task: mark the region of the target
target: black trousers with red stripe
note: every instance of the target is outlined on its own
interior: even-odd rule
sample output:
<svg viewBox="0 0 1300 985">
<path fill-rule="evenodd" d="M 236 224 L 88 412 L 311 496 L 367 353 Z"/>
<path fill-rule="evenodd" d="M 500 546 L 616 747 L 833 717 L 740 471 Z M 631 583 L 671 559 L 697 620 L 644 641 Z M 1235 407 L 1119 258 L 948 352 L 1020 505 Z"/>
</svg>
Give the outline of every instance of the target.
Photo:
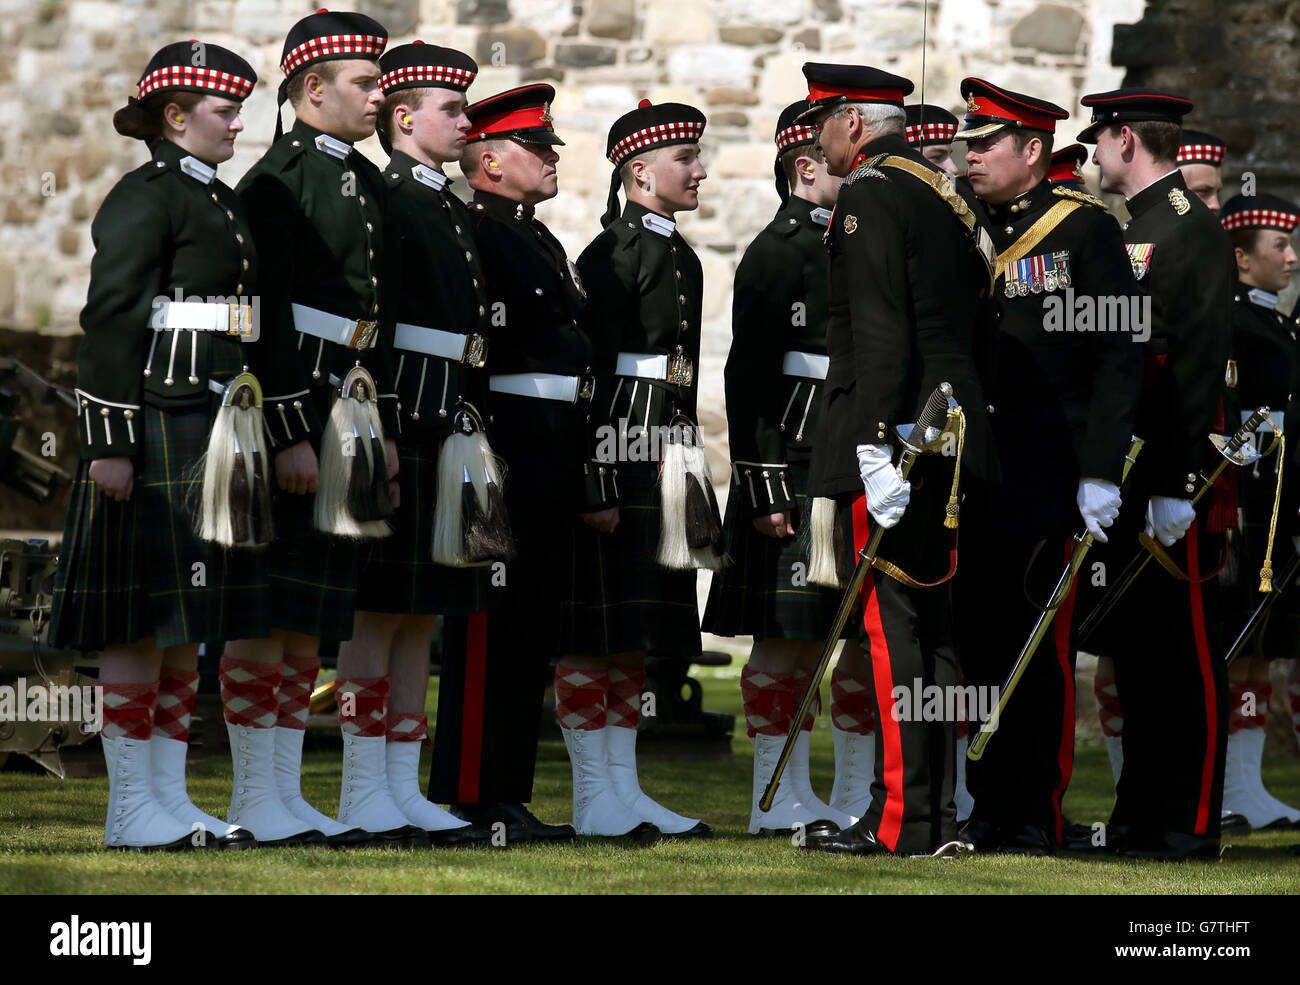
<svg viewBox="0 0 1300 985">
<path fill-rule="evenodd" d="M 1221 652 L 1211 646 L 1220 613 L 1218 580 L 1212 576 L 1199 584 L 1178 580 L 1152 560 L 1110 617 L 1095 650 L 1114 658 L 1116 685 L 1124 716 L 1123 738 L 1124 766 L 1117 788 L 1112 824 L 1130 826 L 1136 834 L 1171 831 L 1214 838 L 1219 836 L 1226 748 L 1228 703 L 1226 671 Z M 1194 526 L 1167 552 L 1183 572 L 1204 579 L 1221 562 L 1224 540 L 1222 534 L 1209 534 L 1200 515 Z M 1109 577 L 1117 577 L 1134 548 L 1106 553 Z M 1136 532 L 1131 526 L 1111 541 L 1117 546 L 1135 544 Z"/>
<path fill-rule="evenodd" d="M 861 592 L 861 639 L 872 666 L 878 735 L 871 805 L 863 822 L 887 848 L 898 854 L 928 853 L 957 836 L 954 801 L 956 720 L 950 715 L 915 714 L 925 706 L 926 688 L 955 689 L 957 678 L 948 585 L 916 589 L 874 569 L 868 573 Z M 879 554 L 922 582 L 940 578 L 948 566 L 951 535 L 941 524 L 952 462 L 923 460 L 913 469 L 913 498 L 901 523 L 883 536 Z M 852 522 L 855 550 L 861 550 L 870 535 L 871 522 L 862 493 L 852 499 Z"/>
<path fill-rule="evenodd" d="M 507 487 L 507 504 L 516 538 L 517 556 L 494 580 L 488 609 L 462 620 L 447 619 L 429 795 L 431 801 L 470 804 L 526 803 L 531 801 L 544 693 L 552 678 L 551 662 L 560 654 L 572 608 L 565 604 L 573 576 L 574 532 L 568 524 L 555 522 L 566 512 L 545 502 L 531 503 L 526 488 L 513 492 Z"/>
<path fill-rule="evenodd" d="M 1039 645 L 980 760 L 967 762 L 967 787 L 974 800 L 972 819 L 1010 827 L 1033 825 L 1045 829 L 1058 845 L 1062 836 L 1061 801 L 1072 774 L 1075 718 L 1073 620 L 1075 589 L 1058 608 L 1047 635 Z M 1046 605 L 1074 547 L 1072 538 L 1060 536 L 1039 540 L 1016 529 L 989 497 L 992 491 L 972 487 L 963 504 L 961 522 L 961 564 L 954 582 L 954 622 L 964 686 L 978 688 L 984 703 L 979 710 L 987 715 L 1009 674 L 1041 611 L 1031 604 Z M 974 709 L 970 709 L 972 739 L 979 725 Z"/>
</svg>

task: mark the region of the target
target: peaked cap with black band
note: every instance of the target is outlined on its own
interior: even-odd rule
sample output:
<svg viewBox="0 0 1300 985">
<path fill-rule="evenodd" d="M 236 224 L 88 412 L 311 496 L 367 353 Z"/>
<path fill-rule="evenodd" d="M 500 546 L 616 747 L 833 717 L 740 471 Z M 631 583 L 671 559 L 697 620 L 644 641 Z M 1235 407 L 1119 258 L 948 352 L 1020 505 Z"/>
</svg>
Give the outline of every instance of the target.
<svg viewBox="0 0 1300 985">
<path fill-rule="evenodd" d="M 620 182 L 619 172 L 622 165 L 635 156 L 653 149 L 682 144 L 698 143 L 705 129 L 706 119 L 701 111 L 689 105 L 678 103 L 653 104 L 647 99 L 641 99 L 637 108 L 618 118 L 609 130 L 606 155 L 613 167 L 606 211 L 602 218 L 602 226 L 607 226 L 619 216 L 618 193 Z"/>
<path fill-rule="evenodd" d="M 473 126 L 466 138 L 469 143 L 490 139 L 510 139 L 523 144 L 545 144 L 563 146 L 564 142 L 554 131 L 550 108 L 555 96 L 555 87 L 544 83 L 534 83 L 504 91 L 472 104 L 465 111 Z"/>
<path fill-rule="evenodd" d="M 364 59 L 377 61 L 383 52 L 388 40 L 386 29 L 376 21 L 363 14 L 351 12 L 334 12 L 322 8 L 296 22 L 288 33 L 282 51 L 280 65 L 285 77 L 278 90 L 275 140 L 283 135 L 280 109 L 288 97 L 288 84 L 293 77 L 306 68 L 321 61 L 343 59 Z"/>
<path fill-rule="evenodd" d="M 910 80 L 869 66 L 848 65 L 810 62 L 803 65 L 802 70 L 809 86 L 804 109 L 799 118 L 805 120 L 829 108 L 848 103 L 874 103 L 892 105 L 902 108 L 905 97 L 913 92 L 914 86 Z"/>
<path fill-rule="evenodd" d="M 1160 90 L 1142 87 L 1130 87 L 1111 91 L 1084 95 L 1079 102 L 1092 110 L 1091 123 L 1076 137 L 1082 143 L 1095 143 L 1097 134 L 1102 128 L 1115 124 L 1142 122 L 1169 122 L 1181 125 L 1183 117 L 1194 109 L 1194 103 L 1185 97 Z"/>
<path fill-rule="evenodd" d="M 1051 156 L 1047 179 L 1055 185 L 1081 190 L 1083 177 L 1081 170 L 1089 155 L 1086 147 L 1078 143 L 1074 143 L 1055 152 Z"/>
<path fill-rule="evenodd" d="M 778 119 L 774 136 L 777 152 L 774 164 L 775 185 L 783 205 L 789 198 L 790 190 L 781 162 L 786 152 L 800 147 L 809 146 L 816 142 L 817 132 L 814 128 L 797 122 L 798 117 L 806 109 L 806 102 L 800 99 L 786 107 L 781 113 Z"/>
</svg>

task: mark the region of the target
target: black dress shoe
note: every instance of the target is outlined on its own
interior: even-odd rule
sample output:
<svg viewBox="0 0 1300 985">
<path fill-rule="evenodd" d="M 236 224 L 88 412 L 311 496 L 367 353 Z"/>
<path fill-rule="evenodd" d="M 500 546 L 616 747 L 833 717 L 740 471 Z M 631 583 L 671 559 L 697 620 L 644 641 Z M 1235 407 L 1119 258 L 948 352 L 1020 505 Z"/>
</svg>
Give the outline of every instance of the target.
<svg viewBox="0 0 1300 985">
<path fill-rule="evenodd" d="M 205 833 L 207 846 L 221 850 L 233 851 L 256 847 L 257 843 L 251 831 L 244 828 L 237 828 L 223 836 L 216 836 L 210 832 Z"/>
<path fill-rule="evenodd" d="M 983 853 L 996 851 L 1003 839 L 1003 829 L 999 825 L 987 820 L 975 818 L 970 818 L 959 829 L 959 835 L 973 845 L 975 851 Z"/>
<path fill-rule="evenodd" d="M 1220 830 L 1221 836 L 1243 836 L 1249 834 L 1253 830 L 1249 821 L 1244 815 L 1237 813 L 1228 813 L 1221 816 Z"/>
<path fill-rule="evenodd" d="M 653 844 L 659 840 L 662 834 L 659 828 L 649 822 L 643 822 L 621 837 L 643 846 Z"/>
<path fill-rule="evenodd" d="M 1054 845 L 1051 837 L 1045 829 L 1036 825 L 1022 825 L 1003 829 L 1001 837 L 994 849 L 995 853 L 1028 856 L 1047 856 L 1054 853 Z"/>
<path fill-rule="evenodd" d="M 571 841 L 577 836 L 574 828 L 568 824 L 548 824 L 538 818 L 521 803 L 507 803 L 497 806 L 502 818 L 522 823 L 527 829 L 532 839 L 542 841 Z"/>
<path fill-rule="evenodd" d="M 466 804 L 451 804 L 448 809 L 451 814 L 469 822 L 472 826 L 487 829 L 489 841 L 498 833 L 497 824 L 503 825 L 507 844 L 516 844 L 531 840 L 532 834 L 527 824 L 519 818 L 506 815 L 502 810 L 502 805 Z"/>
<path fill-rule="evenodd" d="M 1063 844 L 1080 841 L 1091 841 L 1092 835 L 1092 828 L 1087 825 L 1075 822 L 1065 821 L 1062 826 L 1062 840 Z"/>
<path fill-rule="evenodd" d="M 327 835 L 324 842 L 328 847 L 338 849 L 355 848 L 370 844 L 374 838 L 371 833 L 362 828 L 351 828 L 334 835 Z"/>
<path fill-rule="evenodd" d="M 876 839 L 874 833 L 860 820 L 858 823 L 836 835 L 813 842 L 806 841 L 803 847 L 807 850 L 814 850 L 863 856 L 867 855 L 892 854 L 889 849 Z"/>
<path fill-rule="evenodd" d="M 281 839 L 269 841 L 260 839 L 256 843 L 257 847 L 289 847 L 326 845 L 326 839 L 323 833 L 315 829 L 310 829 Z"/>
<path fill-rule="evenodd" d="M 819 819 L 802 825 L 798 828 L 786 828 L 782 829 L 766 828 L 761 828 L 754 837 L 775 838 L 792 838 L 798 833 L 802 834 L 805 843 L 811 840 L 832 837 L 840 833 L 840 828 L 834 822 L 824 819 Z"/>
<path fill-rule="evenodd" d="M 696 823 L 692 828 L 679 832 L 661 832 L 660 839 L 666 841 L 680 841 L 712 838 L 712 832 L 711 827 L 701 820 Z"/>
<path fill-rule="evenodd" d="M 1123 857 L 1159 861 L 1207 860 L 1216 861 L 1220 858 L 1221 850 L 1219 839 L 1171 831 L 1156 831 L 1128 838 L 1120 853 Z"/>
<path fill-rule="evenodd" d="M 470 824 L 461 827 L 427 831 L 428 842 L 431 847 L 469 847 L 485 845 L 491 841 L 492 835 L 492 829 Z"/>
<path fill-rule="evenodd" d="M 1090 827 L 1078 825 L 1081 830 L 1077 837 L 1072 830 L 1063 841 L 1062 848 L 1069 851 L 1090 854 L 1120 854 L 1130 834 L 1130 827 L 1123 825 L 1107 825 L 1104 830 L 1104 842 L 1094 844 L 1094 834 Z"/>
<path fill-rule="evenodd" d="M 429 843 L 428 833 L 422 829 L 412 825 L 407 825 L 400 827 L 379 832 L 370 832 L 372 844 L 379 847 L 392 847 L 417 848 L 428 847 Z"/>
</svg>

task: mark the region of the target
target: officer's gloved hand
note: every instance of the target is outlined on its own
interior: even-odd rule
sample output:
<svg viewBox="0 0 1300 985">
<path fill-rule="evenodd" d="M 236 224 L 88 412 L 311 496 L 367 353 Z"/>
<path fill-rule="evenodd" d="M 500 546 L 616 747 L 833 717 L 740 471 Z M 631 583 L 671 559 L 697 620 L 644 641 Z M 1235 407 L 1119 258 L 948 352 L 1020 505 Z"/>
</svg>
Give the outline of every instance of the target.
<svg viewBox="0 0 1300 985">
<path fill-rule="evenodd" d="M 1105 543 L 1109 540 L 1101 528 L 1112 526 L 1119 513 L 1121 502 L 1120 489 L 1113 483 L 1105 480 L 1082 478 L 1079 483 L 1076 499 L 1077 505 L 1089 533 L 1098 541 Z"/>
<path fill-rule="evenodd" d="M 1149 501 L 1146 517 L 1146 533 L 1164 546 L 1171 546 L 1184 535 L 1195 519 L 1195 508 L 1190 500 L 1158 496 L 1152 496 Z"/>
<path fill-rule="evenodd" d="M 886 445 L 858 445 L 857 452 L 861 477 L 864 485 L 868 510 L 873 519 L 883 528 L 891 528 L 901 520 L 910 499 L 910 483 L 902 479 L 900 472 L 893 464 L 890 448 Z"/>
</svg>

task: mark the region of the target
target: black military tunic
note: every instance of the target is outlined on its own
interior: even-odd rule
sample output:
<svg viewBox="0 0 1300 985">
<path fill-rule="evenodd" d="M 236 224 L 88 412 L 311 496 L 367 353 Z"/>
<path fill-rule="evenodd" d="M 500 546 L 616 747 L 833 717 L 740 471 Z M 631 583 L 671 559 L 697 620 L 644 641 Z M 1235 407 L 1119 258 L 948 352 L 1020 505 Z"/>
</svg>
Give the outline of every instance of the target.
<svg viewBox="0 0 1300 985">
<path fill-rule="evenodd" d="M 1087 648 L 1115 658 L 1116 683 L 1125 712 L 1124 764 L 1111 823 L 1132 827 L 1138 847 L 1169 832 L 1218 838 L 1227 716 L 1225 670 L 1207 629 L 1217 623 L 1219 594 L 1213 572 L 1222 559 L 1224 538 L 1210 532 L 1205 519 L 1211 496 L 1199 503 L 1197 521 L 1167 553 L 1195 582 L 1178 581 L 1153 562 L 1103 623 Z M 1186 187 L 1180 172 L 1174 171 L 1135 195 L 1127 204 L 1132 217 L 1124 232 L 1137 281 L 1151 300 L 1151 338 L 1142 345 L 1146 370 L 1135 433 L 1147 441 L 1133 470 L 1123 506 L 1108 543 L 1096 556 L 1110 577 L 1117 577 L 1136 551 L 1151 495 L 1191 499 L 1198 469 L 1213 465 L 1216 457 L 1207 438 L 1220 415 L 1235 272 L 1231 244 L 1215 216 Z"/>
<path fill-rule="evenodd" d="M 830 317 L 826 340 L 830 361 L 822 423 L 813 454 L 811 494 L 838 496 L 850 503 L 855 550 L 865 546 L 870 528 L 856 452 L 857 445 L 887 443 L 895 425 L 914 421 L 934 388 L 949 381 L 968 418 L 963 473 L 989 481 L 997 472 L 980 370 L 995 329 L 988 306 L 989 271 L 965 227 L 930 182 L 896 170 L 861 165 L 885 153 L 910 160 L 932 175 L 938 171 L 900 138 L 888 135 L 866 145 L 842 187 L 827 235 L 830 254 Z M 871 572 L 863 584 L 859 633 L 873 666 L 879 735 L 871 807 L 862 822 L 891 852 L 930 852 L 956 836 L 953 806 L 955 723 L 913 722 L 893 714 L 895 686 L 955 686 L 957 679 L 947 588 L 908 588 L 894 578 Z M 942 524 L 954 468 L 951 456 L 928 456 L 913 468 L 911 501 L 902 520 L 882 538 L 881 554 L 921 582 L 940 579 L 950 567 L 952 538 Z"/>
<path fill-rule="evenodd" d="M 1001 687 L 1040 613 L 1033 603 L 1046 604 L 1073 546 L 1070 536 L 1084 528 L 1075 497 L 1082 477 L 1119 484 L 1135 421 L 1143 371 L 1136 318 L 1139 295 L 1119 226 L 1096 198 L 1058 191 L 1046 180 L 1010 202 L 986 207 L 993 244 L 1011 262 L 994 285 L 1001 307 L 996 381 L 988 396 L 996 411 L 990 419 L 1002 474 L 1002 483 L 969 485 L 961 516 L 962 559 L 954 585 L 954 618 L 965 685 Z M 1051 637 L 1043 641 L 981 761 L 968 763 L 967 783 L 975 802 L 972 818 L 1004 829 L 997 837 L 1012 837 L 1024 824 L 1038 827 L 1056 844 L 1061 840 L 1061 799 L 1071 776 L 1074 740 L 1072 594 L 1057 610 Z M 1051 210 L 1074 208 L 1028 250 L 1015 244 Z"/>
<path fill-rule="evenodd" d="M 749 246 L 736 271 L 733 299 L 733 338 L 724 372 L 732 475 L 724 523 L 727 553 L 734 563 L 714 576 L 704 617 L 704 629 L 715 634 L 814 640 L 823 638 L 834 616 L 839 594 L 807 582 L 811 501 L 807 494 L 808 465 L 819 421 L 826 363 L 827 263 L 823 237 L 832 211 L 793 195 Z M 797 535 L 777 540 L 758 533 L 752 520 L 788 510 Z"/>
<path fill-rule="evenodd" d="M 401 504 L 392 519 L 394 536 L 365 545 L 356 606 L 365 611 L 469 615 L 486 605 L 487 569 L 481 568 L 452 569 L 432 562 L 431 549 L 436 507 L 438 451 L 443 440 L 451 433 L 457 408 L 463 401 L 474 406 L 485 419 L 488 412 L 485 369 L 428 352 L 434 330 L 460 337 L 488 336 L 488 312 L 484 276 L 472 235 L 473 222 L 466 206 L 454 195 L 444 174 L 396 150 L 384 172 L 389 191 L 384 226 L 387 275 L 402 287 L 394 301 L 394 383 L 397 396 L 397 439 L 400 461 Z M 439 337 L 439 341 L 453 346 L 457 341 Z"/>
<path fill-rule="evenodd" d="M 695 423 L 703 285 L 702 269 L 698 258 L 671 221 L 629 201 L 620 216 L 589 244 L 576 262 L 588 293 L 593 338 L 601 352 L 617 353 L 612 388 L 598 395 L 595 404 L 599 456 L 617 459 L 620 523 L 612 535 L 598 540 L 597 570 L 601 571 L 600 598 L 593 600 L 587 629 L 593 652 L 608 655 L 641 650 L 688 657 L 700 653 L 699 624 L 695 572 L 663 569 L 656 560 L 660 535 L 659 460 L 646 460 L 643 449 L 656 454 L 652 440 L 637 447 L 635 427 L 654 435 L 656 428 L 669 428 L 679 414 Z M 668 362 L 687 360 L 692 369 L 690 383 L 634 375 L 630 362 L 634 356 L 664 357 Z"/>
<path fill-rule="evenodd" d="M 220 395 L 215 390 L 243 367 L 250 351 L 237 334 L 164 328 L 164 302 L 231 304 L 240 295 L 247 304 L 259 293 L 258 262 L 242 202 L 207 166 L 170 141 L 162 141 L 149 162 L 123 177 L 107 196 L 91 227 L 95 247 L 78 361 L 78 423 L 82 462 L 71 495 L 56 585 L 50 638 L 53 645 L 98 648 L 154 637 L 157 646 L 263 636 L 269 631 L 264 552 L 242 550 L 225 552 L 193 535 L 192 512 L 202 480 L 194 468 L 203 454 Z M 101 494 L 87 472 L 93 459 L 129 455 L 137 469 L 131 499 L 117 504 Z"/>
<path fill-rule="evenodd" d="M 1276 310 L 1276 296 L 1239 282 L 1236 286 L 1232 316 L 1232 363 L 1236 385 L 1230 392 L 1229 428 L 1240 424 L 1242 415 L 1266 406 L 1286 433 L 1290 420 L 1285 414 L 1297 360 L 1296 321 Z M 1225 587 L 1222 651 L 1232 644 L 1237 634 L 1264 596 L 1258 591 L 1260 569 L 1264 560 L 1277 485 L 1278 455 L 1272 455 L 1237 473 L 1243 522 L 1240 532 L 1234 532 L 1235 579 L 1233 585 Z M 1266 624 L 1245 652 L 1270 659 L 1297 657 L 1296 595 L 1292 589 L 1272 608 Z M 1272 565 L 1276 579 L 1288 566 L 1295 551 L 1289 541 L 1289 520 L 1283 508 L 1289 497 L 1286 489 L 1279 513 Z M 1296 484 L 1289 462 L 1283 470 L 1284 488 Z M 1261 434 L 1262 449 L 1267 449 L 1273 437 Z"/>
<path fill-rule="evenodd" d="M 380 410 L 386 438 L 397 435 L 396 398 L 392 388 L 391 347 L 394 313 L 383 256 L 386 185 L 380 171 L 352 146 L 299 121 L 274 144 L 236 187 L 246 205 L 263 266 L 261 337 L 255 348 L 255 369 L 263 383 L 267 427 L 279 450 L 309 440 L 319 459 L 321 433 L 329 415 L 331 391 L 358 361 L 373 373 L 380 393 Z M 270 551 L 270 577 L 276 628 L 337 640 L 350 639 L 360 552 L 359 543 L 318 533 L 312 526 L 313 497 L 274 490 L 276 540 Z M 297 330 L 293 306 L 298 304 L 342 319 L 379 321 L 373 348 L 354 348 Z"/>
<path fill-rule="evenodd" d="M 591 591 L 586 573 L 599 536 L 578 517 L 614 505 L 616 481 L 612 468 L 601 476 L 592 461 L 591 400 L 598 387 L 596 356 L 584 323 L 584 297 L 561 245 L 526 205 L 477 190 L 471 208 L 472 227 L 486 282 L 491 336 L 487 370 L 496 381 L 545 374 L 571 380 L 574 400 L 549 399 L 494 390 L 491 394 L 493 448 L 506 462 L 505 495 L 519 554 L 492 582 L 501 589 L 489 612 L 447 622 L 430 794 L 435 801 L 485 805 L 531 801 L 538 737 L 537 721 L 553 658 L 586 649 L 578 620 Z"/>
</svg>

